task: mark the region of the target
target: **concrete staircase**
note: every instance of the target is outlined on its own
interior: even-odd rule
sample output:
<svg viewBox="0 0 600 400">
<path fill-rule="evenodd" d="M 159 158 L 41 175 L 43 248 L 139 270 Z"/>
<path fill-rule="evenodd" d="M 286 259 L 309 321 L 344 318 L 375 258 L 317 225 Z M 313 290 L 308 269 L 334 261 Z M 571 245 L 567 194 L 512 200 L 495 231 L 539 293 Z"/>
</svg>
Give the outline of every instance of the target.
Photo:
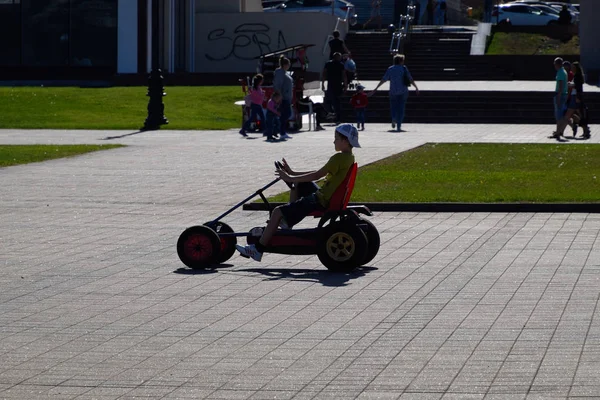
<svg viewBox="0 0 600 400">
<path fill-rule="evenodd" d="M 471 43 L 474 31 L 460 32 L 421 31 L 412 33 L 409 41 L 405 44 L 404 52 L 407 58 L 406 63 L 416 81 L 431 80 L 508 80 L 512 78 L 509 73 L 485 62 L 483 58 L 470 55 Z"/>
<path fill-rule="evenodd" d="M 484 58 L 470 55 L 472 32 L 446 32 L 414 31 L 405 46 L 406 63 L 416 81 L 431 80 L 437 81 L 452 80 L 511 80 L 510 74 L 503 70 L 487 63 Z M 346 43 L 352 54 L 357 66 L 359 80 L 380 80 L 387 68 L 392 64 L 392 56 L 389 52 L 391 37 L 388 32 L 363 32 L 357 31 L 348 33 Z"/>
<path fill-rule="evenodd" d="M 346 37 L 346 45 L 351 52 L 354 60 L 357 65 L 357 74 L 359 80 L 380 80 L 386 70 L 392 63 L 392 57 L 389 51 L 391 39 L 391 35 L 387 32 L 351 31 Z"/>
</svg>

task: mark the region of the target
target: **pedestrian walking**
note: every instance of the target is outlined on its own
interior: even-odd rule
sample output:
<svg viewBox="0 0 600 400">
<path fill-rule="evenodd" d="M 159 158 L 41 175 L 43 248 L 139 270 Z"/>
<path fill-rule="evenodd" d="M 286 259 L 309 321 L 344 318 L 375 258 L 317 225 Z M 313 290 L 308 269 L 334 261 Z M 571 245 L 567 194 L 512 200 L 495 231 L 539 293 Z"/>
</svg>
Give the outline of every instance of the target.
<svg viewBox="0 0 600 400">
<path fill-rule="evenodd" d="M 365 87 L 359 83 L 356 87 L 357 92 L 352 96 L 350 102 L 354 109 L 356 114 L 357 124 L 357 129 L 365 130 L 366 108 L 368 105 L 368 97 L 364 91 Z"/>
<path fill-rule="evenodd" d="M 566 71 L 563 66 L 564 61 L 560 56 L 554 59 L 554 65 L 556 72 L 556 79 L 554 102 L 554 115 L 556 122 L 556 130 L 551 136 L 558 139 L 562 135 L 560 126 L 565 112 L 568 90 L 568 76 Z"/>
<path fill-rule="evenodd" d="M 292 114 L 291 105 L 293 97 L 293 79 L 288 72 L 290 65 L 290 60 L 282 55 L 279 62 L 280 66 L 274 71 L 273 85 L 273 89 L 281 94 L 282 97 L 279 109 L 281 114 L 280 117 L 280 139 L 289 139 L 292 137 L 287 134 L 287 129 L 290 118 Z"/>
<path fill-rule="evenodd" d="M 263 82 L 264 78 L 262 74 L 258 74 L 253 77 L 252 85 L 247 96 L 250 103 L 250 115 L 243 125 L 239 132 L 242 136 L 247 137 L 246 131 L 250 130 L 251 124 L 259 119 L 264 122 L 263 102 L 265 94 L 261 86 Z"/>
<path fill-rule="evenodd" d="M 335 121 L 338 125 L 341 121 L 341 97 L 347 88 L 347 75 L 346 75 L 341 53 L 335 53 L 332 60 L 327 62 L 322 72 L 321 86 L 323 91 L 325 92 L 325 98 L 327 102 L 331 107 L 335 116 Z M 327 81 L 327 88 L 325 88 L 325 81 Z"/>
<path fill-rule="evenodd" d="M 275 141 L 275 136 L 280 124 L 280 114 L 279 109 L 281 102 L 282 98 L 279 92 L 275 91 L 268 102 L 267 107 L 266 123 L 265 132 L 266 139 L 269 143 Z"/>
<path fill-rule="evenodd" d="M 427 18 L 427 24 L 432 26 L 435 22 L 434 15 L 437 4 L 437 1 L 433 0 L 428 0 L 426 8 Z"/>
<path fill-rule="evenodd" d="M 346 46 L 344 41 L 340 38 L 340 32 L 336 30 L 332 32 L 333 39 L 328 42 L 328 43 L 330 50 L 329 60 L 333 59 L 333 55 L 338 52 L 341 54 L 346 54 L 350 53 L 350 52 Z"/>
<path fill-rule="evenodd" d="M 381 29 L 382 23 L 381 8 L 382 0 L 372 0 L 371 3 L 371 12 L 370 19 L 366 21 L 363 25 L 363 29 L 367 29 L 365 28 L 374 20 L 376 20 L 378 25 L 378 29 Z"/>
<path fill-rule="evenodd" d="M 446 21 L 447 11 L 447 5 L 446 0 L 439 0 L 437 10 L 437 25 L 445 25 Z"/>
<path fill-rule="evenodd" d="M 382 79 L 372 92 L 368 94 L 369 97 L 373 95 L 382 84 L 390 80 L 389 98 L 390 96 L 390 107 L 392 122 L 392 129 L 396 129 L 399 133 L 401 130 L 401 126 L 404 120 L 406 103 L 409 95 L 409 86 L 415 86 L 415 94 L 419 95 L 419 90 L 408 69 L 404 64 L 406 58 L 402 53 L 394 56 L 392 66 L 388 68 Z"/>
<path fill-rule="evenodd" d="M 567 105 L 567 110 L 564 116 L 558 125 L 557 138 L 564 134 L 566 128 L 570 123 L 572 117 L 573 119 L 573 137 L 576 137 L 577 131 L 577 124 L 583 128 L 583 138 L 587 139 L 591 137 L 591 131 L 588 125 L 588 115 L 587 108 L 585 105 L 583 95 L 583 86 L 585 82 L 585 77 L 583 69 L 579 62 L 573 62 L 572 67 L 574 76 L 573 80 L 573 84 L 570 91 L 571 94 L 570 99 Z"/>
<path fill-rule="evenodd" d="M 559 13 L 558 24 L 561 25 L 570 25 L 572 17 L 566 5 L 563 5 L 561 10 Z"/>
<path fill-rule="evenodd" d="M 482 22 L 488 23 L 492 23 L 492 16 L 494 4 L 494 0 L 484 0 L 484 21 Z"/>
</svg>

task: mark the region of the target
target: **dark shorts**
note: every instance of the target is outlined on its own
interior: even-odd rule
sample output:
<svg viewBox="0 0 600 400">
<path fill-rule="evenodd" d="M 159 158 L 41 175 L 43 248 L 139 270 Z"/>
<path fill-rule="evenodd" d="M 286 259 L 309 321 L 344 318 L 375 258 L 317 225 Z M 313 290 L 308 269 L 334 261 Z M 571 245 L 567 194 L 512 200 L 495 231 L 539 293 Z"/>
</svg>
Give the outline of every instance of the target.
<svg viewBox="0 0 600 400">
<path fill-rule="evenodd" d="M 312 212 L 317 211 L 324 211 L 325 209 L 320 203 L 315 192 L 319 189 L 317 185 L 312 182 L 303 183 L 298 187 L 299 193 L 299 199 L 292 203 L 287 204 L 281 207 L 280 209 L 283 215 L 285 222 L 290 228 L 297 224 Z"/>
</svg>

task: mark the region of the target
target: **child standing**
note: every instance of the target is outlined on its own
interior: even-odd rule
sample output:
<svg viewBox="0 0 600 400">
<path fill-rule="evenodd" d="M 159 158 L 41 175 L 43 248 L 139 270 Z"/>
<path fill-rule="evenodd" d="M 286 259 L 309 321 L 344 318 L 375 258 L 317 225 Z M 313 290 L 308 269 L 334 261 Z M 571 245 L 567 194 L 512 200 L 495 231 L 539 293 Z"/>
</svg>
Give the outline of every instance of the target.
<svg viewBox="0 0 600 400">
<path fill-rule="evenodd" d="M 269 143 L 275 141 L 274 136 L 276 133 L 280 122 L 279 118 L 281 114 L 278 110 L 281 103 L 282 97 L 279 92 L 275 91 L 272 95 L 270 100 L 268 101 L 267 108 L 265 134 Z"/>
<path fill-rule="evenodd" d="M 364 130 L 365 116 L 365 111 L 368 104 L 368 96 L 364 91 L 365 87 L 360 84 L 356 86 L 357 92 L 351 98 L 350 102 L 354 109 L 356 113 L 357 121 L 357 128 Z"/>
<path fill-rule="evenodd" d="M 360 147 L 358 140 L 358 132 L 355 127 L 350 124 L 340 124 L 336 129 L 333 143 L 336 152 L 320 170 L 308 172 L 294 172 L 283 158 L 282 168 L 276 171 L 278 176 L 287 183 L 297 183 L 308 182 L 308 185 L 295 185 L 290 193 L 290 203 L 275 208 L 271 214 L 271 217 L 258 243 L 245 246 L 235 245 L 242 257 L 252 258 L 256 261 L 261 261 L 263 253 L 268 249 L 269 243 L 279 226 L 285 229 L 291 228 L 312 212 L 319 210 L 325 210 L 329 205 L 330 200 L 337 188 L 343 181 L 355 160 L 352 149 Z M 312 185 L 309 183 L 325 177 L 325 181 L 320 189 L 316 184 Z M 312 188 L 312 190 L 305 190 L 301 193 L 299 188 Z"/>
<path fill-rule="evenodd" d="M 250 106 L 250 115 L 239 132 L 242 136 L 247 137 L 246 131 L 250 129 L 251 123 L 259 117 L 261 121 L 264 121 L 264 116 L 263 109 L 262 105 L 264 101 L 264 92 L 261 87 L 264 78 L 262 74 L 258 74 L 254 76 L 252 86 L 249 91 L 248 95 L 251 103 Z"/>
</svg>

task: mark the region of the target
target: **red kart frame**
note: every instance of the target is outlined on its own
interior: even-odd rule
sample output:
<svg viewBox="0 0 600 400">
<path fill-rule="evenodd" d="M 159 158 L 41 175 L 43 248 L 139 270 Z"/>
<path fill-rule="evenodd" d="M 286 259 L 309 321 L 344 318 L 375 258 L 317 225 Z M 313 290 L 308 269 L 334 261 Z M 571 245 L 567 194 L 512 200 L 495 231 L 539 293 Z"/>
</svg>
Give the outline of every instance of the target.
<svg viewBox="0 0 600 400">
<path fill-rule="evenodd" d="M 378 252 L 380 245 L 380 236 L 375 226 L 361 215 L 373 216 L 371 212 L 365 205 L 348 206 L 357 173 L 357 164 L 354 163 L 344 180 L 335 191 L 327 210 L 309 214 L 320 219 L 316 228 L 302 229 L 278 229 L 264 252 L 286 254 L 309 255 L 316 254 L 321 262 L 330 270 L 338 272 L 349 272 L 372 261 Z M 247 232 L 234 232 L 232 228 L 220 220 L 225 217 L 254 197 L 259 196 L 267 206 L 270 214 L 273 208 L 264 195 L 263 192 L 281 179 L 277 178 L 260 189 L 213 220 L 201 225 L 189 227 L 180 236 L 177 243 L 178 256 L 185 265 L 194 269 L 202 269 L 223 263 L 234 255 L 238 237 L 246 237 L 248 244 L 256 243 L 262 234 L 263 227 L 256 227 Z"/>
</svg>

